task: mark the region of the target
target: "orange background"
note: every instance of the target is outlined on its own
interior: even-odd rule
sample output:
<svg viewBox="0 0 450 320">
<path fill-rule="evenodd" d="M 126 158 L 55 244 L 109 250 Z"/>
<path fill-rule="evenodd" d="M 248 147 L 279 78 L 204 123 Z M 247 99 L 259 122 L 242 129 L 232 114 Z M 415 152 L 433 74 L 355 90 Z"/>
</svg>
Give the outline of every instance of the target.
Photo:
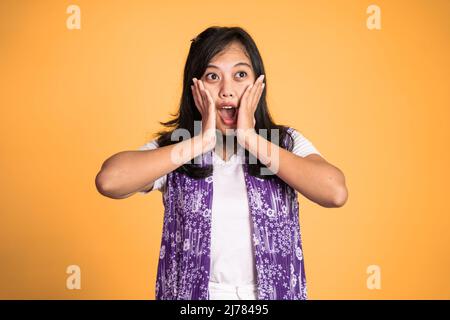
<svg viewBox="0 0 450 320">
<path fill-rule="evenodd" d="M 93 181 L 103 161 L 112 154 L 126 150 L 135 150 L 149 140 L 160 127 L 158 121 L 167 120 L 176 109 L 181 91 L 182 72 L 191 39 L 209 25 L 242 26 L 254 37 L 265 63 L 269 107 L 277 122 L 293 126 L 309 138 L 326 159 L 344 172 L 349 190 L 349 200 L 342 208 L 326 209 L 299 195 L 309 299 L 450 299 L 450 224 L 448 204 L 449 156 L 450 1 L 375 1 L 381 9 L 382 30 L 369 30 L 366 25 L 368 1 L 140 1 L 29 1 L 1 0 L 0 5 L 0 146 L 1 150 L 0 299 L 153 299 L 163 217 L 161 193 L 138 194 L 124 200 L 115 200 L 100 196 Z M 81 290 L 66 290 L 66 267 L 72 264 L 81 266 Z M 81 8 L 81 30 L 68 30 L 66 7 L 75 3 Z M 366 268 L 373 263 L 381 268 L 381 290 L 368 290 Z"/>
</svg>

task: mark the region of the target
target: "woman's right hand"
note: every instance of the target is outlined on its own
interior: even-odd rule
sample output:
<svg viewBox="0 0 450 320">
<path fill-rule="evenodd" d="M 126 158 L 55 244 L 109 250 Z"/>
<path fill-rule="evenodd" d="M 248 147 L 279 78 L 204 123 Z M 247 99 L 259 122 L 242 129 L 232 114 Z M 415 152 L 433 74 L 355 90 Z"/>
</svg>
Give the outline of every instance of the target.
<svg viewBox="0 0 450 320">
<path fill-rule="evenodd" d="M 202 131 L 201 136 L 204 152 L 210 151 L 215 147 L 216 143 L 216 109 L 214 101 L 211 96 L 209 92 L 204 86 L 202 81 L 195 78 L 193 78 L 194 85 L 191 85 L 191 89 L 196 106 L 200 113 L 202 117 Z"/>
</svg>

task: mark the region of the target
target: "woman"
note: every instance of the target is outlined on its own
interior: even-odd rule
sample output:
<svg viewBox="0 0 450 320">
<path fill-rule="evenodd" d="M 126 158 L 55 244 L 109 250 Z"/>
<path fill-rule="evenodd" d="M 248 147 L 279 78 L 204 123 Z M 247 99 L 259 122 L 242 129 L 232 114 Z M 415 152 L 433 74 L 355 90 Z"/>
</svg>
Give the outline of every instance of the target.
<svg viewBox="0 0 450 320">
<path fill-rule="evenodd" d="M 127 151 L 116 154 L 106 160 L 96 178 L 96 187 L 102 195 L 117 199 L 126 198 L 137 192 L 146 193 L 152 190 L 162 190 L 165 209 L 162 239 L 156 286 L 156 299 L 306 299 L 307 295 L 299 220 L 299 209 L 296 191 L 323 207 L 340 207 L 347 201 L 347 190 L 343 173 L 324 159 L 311 142 L 293 128 L 275 124 L 270 116 L 266 101 L 266 86 L 264 66 L 255 42 L 246 31 L 238 27 L 209 27 L 193 39 L 184 69 L 183 90 L 179 110 L 174 119 L 162 124 L 172 129 L 158 133 L 158 138 L 149 142 L 135 151 Z"/>
</svg>

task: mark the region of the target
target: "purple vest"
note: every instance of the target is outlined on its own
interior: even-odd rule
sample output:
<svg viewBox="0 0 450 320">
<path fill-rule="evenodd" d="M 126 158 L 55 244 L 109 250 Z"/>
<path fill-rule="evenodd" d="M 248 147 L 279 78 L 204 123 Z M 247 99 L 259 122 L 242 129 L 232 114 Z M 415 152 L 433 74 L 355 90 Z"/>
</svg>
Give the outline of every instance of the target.
<svg viewBox="0 0 450 320">
<path fill-rule="evenodd" d="M 211 214 L 213 194 L 213 185 L 212 176 L 201 179 L 191 178 L 184 174 L 173 171 L 167 175 L 167 185 L 163 197 L 165 207 L 162 237 L 156 284 L 156 300 L 209 300 L 208 286 L 210 271 Z M 258 300 L 307 300 L 307 293 L 299 219 L 299 205 L 296 191 L 278 177 L 266 180 L 252 176 L 248 173 L 248 164 L 242 164 L 246 184 L 250 215 L 253 223 L 252 234 L 257 276 Z M 211 163 L 214 150 L 202 155 L 203 161 Z"/>
</svg>

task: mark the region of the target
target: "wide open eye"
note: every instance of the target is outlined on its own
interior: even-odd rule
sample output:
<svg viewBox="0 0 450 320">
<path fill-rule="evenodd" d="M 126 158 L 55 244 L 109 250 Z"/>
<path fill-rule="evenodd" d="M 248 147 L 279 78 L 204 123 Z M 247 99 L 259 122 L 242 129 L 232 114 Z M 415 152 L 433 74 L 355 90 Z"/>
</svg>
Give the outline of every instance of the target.
<svg viewBox="0 0 450 320">
<path fill-rule="evenodd" d="M 248 73 L 247 75 L 247 72 L 243 71 L 240 71 L 235 74 L 240 75 L 239 78 L 243 78 L 247 77 Z M 244 74 L 244 76 L 241 75 Z"/>
<path fill-rule="evenodd" d="M 218 78 L 216 74 L 214 73 L 208 73 L 206 76 L 207 79 L 213 80 L 217 80 Z M 211 75 L 213 77 L 208 77 Z"/>
</svg>

